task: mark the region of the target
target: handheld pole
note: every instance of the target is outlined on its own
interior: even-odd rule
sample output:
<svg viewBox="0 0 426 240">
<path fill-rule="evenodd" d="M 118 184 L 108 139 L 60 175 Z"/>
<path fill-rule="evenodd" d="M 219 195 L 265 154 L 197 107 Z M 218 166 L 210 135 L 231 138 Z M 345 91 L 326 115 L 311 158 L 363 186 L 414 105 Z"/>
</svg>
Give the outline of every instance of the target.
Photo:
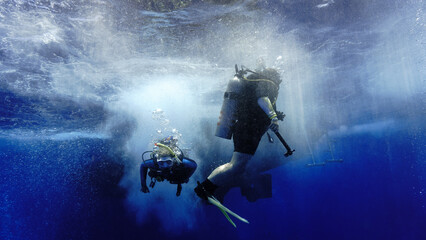
<svg viewBox="0 0 426 240">
<path fill-rule="evenodd" d="M 287 151 L 288 152 L 283 155 L 286 157 L 287 157 L 291 155 L 292 155 L 295 150 L 294 149 L 292 150 L 286 142 L 278 131 L 276 132 L 274 132 L 282 144 L 283 144 Z"/>
</svg>

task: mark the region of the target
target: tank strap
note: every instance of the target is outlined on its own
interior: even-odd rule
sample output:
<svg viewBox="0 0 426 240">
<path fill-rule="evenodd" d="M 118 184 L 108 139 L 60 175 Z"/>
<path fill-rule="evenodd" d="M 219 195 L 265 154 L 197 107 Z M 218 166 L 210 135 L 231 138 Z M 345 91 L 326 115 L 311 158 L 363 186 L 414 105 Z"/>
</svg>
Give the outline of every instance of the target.
<svg viewBox="0 0 426 240">
<path fill-rule="evenodd" d="M 278 87 L 276 83 L 273 81 L 269 79 L 248 79 L 245 77 L 243 77 L 244 80 L 252 82 L 267 82 L 271 83 L 276 87 Z"/>
<path fill-rule="evenodd" d="M 225 92 L 224 94 L 224 98 L 226 99 L 230 99 L 234 100 L 238 98 L 239 96 L 240 95 L 234 92 Z"/>
</svg>

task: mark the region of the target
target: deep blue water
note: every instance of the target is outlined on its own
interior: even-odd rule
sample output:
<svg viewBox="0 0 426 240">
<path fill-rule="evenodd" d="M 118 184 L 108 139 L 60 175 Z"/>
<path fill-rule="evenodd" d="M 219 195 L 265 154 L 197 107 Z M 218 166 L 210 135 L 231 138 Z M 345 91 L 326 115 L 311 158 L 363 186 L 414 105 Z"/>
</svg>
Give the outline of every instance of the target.
<svg viewBox="0 0 426 240">
<path fill-rule="evenodd" d="M 422 0 L 398 1 L 307 0 L 299 1 L 238 1 L 232 4 L 218 5 L 199 1 L 184 9 L 163 13 L 145 11 L 131 1 L 102 0 L 98 1 L 35 1 L 5 0 L 0 5 L 0 239 L 310 239 L 426 239 L 425 178 L 426 168 L 425 103 L 426 56 L 425 45 L 425 6 Z M 218 210 L 199 201 L 193 192 L 197 180 L 202 180 L 217 166 L 229 160 L 232 153 L 232 143 L 213 136 L 220 108 L 223 91 L 236 63 L 253 68 L 257 57 L 263 57 L 268 65 L 278 67 L 284 79 L 277 105 L 287 115 L 279 130 L 296 152 L 289 158 L 283 158 L 284 148 L 278 143 L 270 144 L 264 138 L 247 171 L 265 170 L 272 175 L 273 197 L 249 203 L 235 187 L 225 198 L 225 205 L 250 221 L 249 226 L 236 220 L 237 228 L 233 228 Z M 161 182 L 148 194 L 139 193 L 139 167 L 141 153 L 152 148 L 152 142 L 169 134 L 178 136 L 180 145 L 200 166 L 179 197 L 175 197 L 175 187 Z M 314 161 L 326 165 L 309 167 Z M 333 157 L 343 162 L 326 162 Z"/>
</svg>

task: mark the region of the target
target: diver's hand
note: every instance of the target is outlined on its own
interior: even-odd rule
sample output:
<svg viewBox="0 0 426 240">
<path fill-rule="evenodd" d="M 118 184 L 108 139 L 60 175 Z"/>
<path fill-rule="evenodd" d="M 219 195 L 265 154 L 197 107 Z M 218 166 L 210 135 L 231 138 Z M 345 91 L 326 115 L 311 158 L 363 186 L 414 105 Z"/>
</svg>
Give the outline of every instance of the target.
<svg viewBox="0 0 426 240">
<path fill-rule="evenodd" d="M 149 190 L 146 184 L 144 186 L 143 184 L 140 191 L 144 193 L 149 193 Z"/>
<path fill-rule="evenodd" d="M 271 123 L 269 127 L 273 132 L 277 133 L 279 130 L 279 125 L 278 121 L 279 121 L 277 117 L 274 117 L 271 121 Z"/>
</svg>

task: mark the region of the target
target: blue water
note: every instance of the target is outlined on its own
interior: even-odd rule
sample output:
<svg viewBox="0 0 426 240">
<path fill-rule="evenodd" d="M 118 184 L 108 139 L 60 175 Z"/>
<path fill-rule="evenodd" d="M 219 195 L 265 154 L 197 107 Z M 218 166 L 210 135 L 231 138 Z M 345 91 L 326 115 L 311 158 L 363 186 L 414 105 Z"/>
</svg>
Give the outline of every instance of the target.
<svg viewBox="0 0 426 240">
<path fill-rule="evenodd" d="M 426 69 L 425 6 L 422 0 L 363 1 L 343 0 L 238 1 L 225 5 L 197 2 L 186 8 L 164 13 L 145 11 L 134 1 L 103 0 L 97 1 L 38 1 L 0 0 L 0 169 L 0 239 L 308 239 L 426 239 L 425 178 L 426 169 L 425 144 L 425 89 Z M 273 176 L 273 198 L 249 202 L 241 195 L 239 189 L 232 189 L 225 198 L 224 204 L 250 221 L 249 225 L 235 220 L 238 228 L 233 228 L 218 210 L 199 201 L 193 192 L 197 180 L 202 180 L 217 166 L 229 160 L 232 154 L 232 143 L 213 136 L 220 109 L 223 91 L 236 63 L 253 68 L 258 57 L 263 57 L 268 65 L 279 69 L 284 79 L 276 106 L 288 116 L 280 126 L 281 133 L 296 151 L 292 157 L 284 158 L 284 146 L 263 139 L 255 156 L 249 164 L 249 171 L 265 170 Z M 197 161 L 199 167 L 178 198 L 175 187 L 161 182 L 148 194 L 139 193 L 139 166 L 141 153 L 152 148 L 152 142 L 170 134 L 175 135 L 187 155 Z"/>
</svg>

